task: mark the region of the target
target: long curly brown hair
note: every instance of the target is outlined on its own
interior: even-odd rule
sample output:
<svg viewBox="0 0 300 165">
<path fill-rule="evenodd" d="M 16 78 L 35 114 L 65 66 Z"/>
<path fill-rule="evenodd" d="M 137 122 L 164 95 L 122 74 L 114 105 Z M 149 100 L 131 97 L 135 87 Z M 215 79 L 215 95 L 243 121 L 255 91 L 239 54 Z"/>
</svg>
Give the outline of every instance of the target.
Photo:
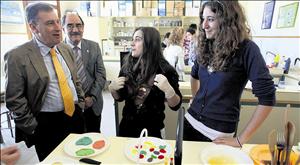
<svg viewBox="0 0 300 165">
<path fill-rule="evenodd" d="M 238 44 L 246 39 L 250 39 L 250 30 L 247 24 L 246 18 L 242 8 L 237 1 L 208 1 L 203 4 L 200 13 L 200 19 L 198 40 L 197 49 L 198 54 L 197 59 L 198 63 L 203 65 L 212 67 L 216 71 L 220 71 L 224 70 L 226 65 L 229 61 L 235 54 L 236 49 L 238 49 Z M 218 31 L 214 39 L 207 39 L 205 32 L 202 25 L 204 20 L 203 17 L 203 11 L 205 7 L 209 7 L 212 12 L 216 13 L 216 18 L 219 22 L 219 26 Z"/>
<path fill-rule="evenodd" d="M 182 45 L 184 34 L 184 29 L 181 27 L 175 27 L 172 31 L 169 38 L 169 43 L 173 45 Z"/>
</svg>

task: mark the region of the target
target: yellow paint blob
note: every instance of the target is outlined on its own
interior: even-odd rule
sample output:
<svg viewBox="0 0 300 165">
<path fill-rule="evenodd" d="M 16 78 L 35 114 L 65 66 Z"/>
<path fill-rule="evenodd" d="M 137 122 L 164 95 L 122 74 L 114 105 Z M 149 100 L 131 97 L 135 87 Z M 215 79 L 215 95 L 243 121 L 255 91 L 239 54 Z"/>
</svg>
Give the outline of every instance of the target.
<svg viewBox="0 0 300 165">
<path fill-rule="evenodd" d="M 53 165 L 64 165 L 60 162 L 55 162 L 53 163 L 51 164 Z"/>
<path fill-rule="evenodd" d="M 136 149 L 134 149 L 130 152 L 134 155 L 136 155 L 138 152 L 138 150 Z"/>
<path fill-rule="evenodd" d="M 213 165 L 223 165 L 221 164 L 225 165 L 229 165 L 227 164 L 234 165 L 238 163 L 232 158 L 227 156 L 214 156 L 208 159 L 208 164 Z"/>
</svg>

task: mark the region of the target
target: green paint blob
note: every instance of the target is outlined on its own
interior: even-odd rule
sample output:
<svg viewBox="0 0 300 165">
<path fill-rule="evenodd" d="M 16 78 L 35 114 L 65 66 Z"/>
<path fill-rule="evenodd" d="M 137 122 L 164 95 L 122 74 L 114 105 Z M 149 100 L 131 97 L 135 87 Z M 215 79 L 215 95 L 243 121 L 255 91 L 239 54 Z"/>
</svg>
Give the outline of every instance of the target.
<svg viewBox="0 0 300 165">
<path fill-rule="evenodd" d="M 92 154 L 96 152 L 92 149 L 86 149 L 88 148 L 84 149 L 81 149 L 77 151 L 76 150 L 76 155 L 79 156 L 87 156 Z"/>
<path fill-rule="evenodd" d="M 86 145 L 84 146 L 91 144 L 92 143 L 92 139 L 88 137 L 82 137 L 84 138 L 80 138 L 80 139 L 76 141 L 76 145 Z"/>
</svg>

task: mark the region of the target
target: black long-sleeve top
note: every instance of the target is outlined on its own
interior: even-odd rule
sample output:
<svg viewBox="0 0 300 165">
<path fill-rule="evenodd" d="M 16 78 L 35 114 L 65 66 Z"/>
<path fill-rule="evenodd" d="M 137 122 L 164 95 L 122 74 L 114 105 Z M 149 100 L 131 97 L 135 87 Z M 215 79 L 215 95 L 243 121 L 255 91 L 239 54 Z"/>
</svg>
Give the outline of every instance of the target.
<svg viewBox="0 0 300 165">
<path fill-rule="evenodd" d="M 142 106 L 138 108 L 135 103 L 135 96 L 133 90 L 140 87 L 135 87 L 127 80 L 123 89 L 117 90 L 121 98 L 116 101 L 121 101 L 125 100 L 125 105 L 123 109 L 122 116 L 123 123 L 126 122 L 135 123 L 135 128 L 147 128 L 160 130 L 160 129 L 164 128 L 164 120 L 165 116 L 164 112 L 165 108 L 165 93 L 158 88 L 157 86 L 153 85 L 151 87 L 150 93 L 144 101 Z M 161 63 L 162 68 L 157 70 L 156 74 L 163 74 L 167 78 L 169 83 L 173 88 L 175 92 L 180 98 L 180 102 L 174 107 L 169 108 L 173 110 L 178 110 L 181 105 L 182 96 L 179 89 L 178 79 L 178 75 L 173 67 L 164 60 L 162 65 Z M 122 76 L 126 77 L 126 74 L 121 70 L 118 77 Z M 139 135 L 141 130 L 137 129 Z M 133 137 L 135 135 L 130 135 Z"/>
</svg>

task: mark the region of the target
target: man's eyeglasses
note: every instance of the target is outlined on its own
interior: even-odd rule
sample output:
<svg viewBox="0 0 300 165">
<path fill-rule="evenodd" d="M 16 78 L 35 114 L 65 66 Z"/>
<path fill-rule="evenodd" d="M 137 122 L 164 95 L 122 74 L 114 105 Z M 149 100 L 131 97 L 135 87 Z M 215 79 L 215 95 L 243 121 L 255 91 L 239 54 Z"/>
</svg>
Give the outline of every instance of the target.
<svg viewBox="0 0 300 165">
<path fill-rule="evenodd" d="M 83 24 L 79 23 L 77 24 L 67 24 L 66 26 L 68 30 L 71 30 L 75 28 L 76 26 L 77 29 L 81 29 L 83 26 Z"/>
</svg>

